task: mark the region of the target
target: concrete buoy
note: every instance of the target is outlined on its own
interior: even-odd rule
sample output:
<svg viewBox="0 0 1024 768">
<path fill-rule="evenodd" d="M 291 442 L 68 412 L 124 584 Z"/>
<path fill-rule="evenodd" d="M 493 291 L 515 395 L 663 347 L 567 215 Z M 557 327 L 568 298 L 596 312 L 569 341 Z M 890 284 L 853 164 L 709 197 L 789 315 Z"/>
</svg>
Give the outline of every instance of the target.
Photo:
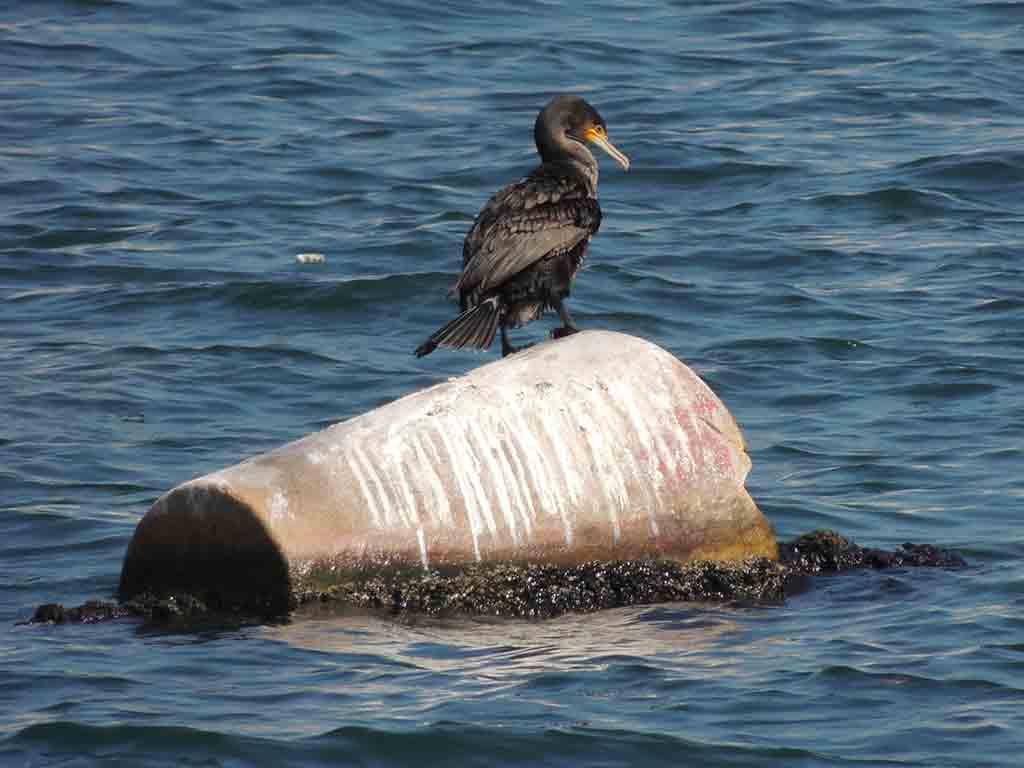
<svg viewBox="0 0 1024 768">
<path fill-rule="evenodd" d="M 433 568 L 503 560 L 569 564 L 586 560 L 642 558 L 737 560 L 751 556 L 778 557 L 773 530 L 743 487 L 750 465 L 739 429 L 724 405 L 690 369 L 663 349 L 638 338 L 606 331 L 586 331 L 555 342 L 546 342 L 245 461 L 182 484 L 158 499 L 140 522 L 127 550 L 121 577 L 120 596 L 180 590 L 215 596 L 224 603 L 280 608 L 288 604 L 292 577 L 313 562 L 342 572 L 385 567 Z"/>
</svg>

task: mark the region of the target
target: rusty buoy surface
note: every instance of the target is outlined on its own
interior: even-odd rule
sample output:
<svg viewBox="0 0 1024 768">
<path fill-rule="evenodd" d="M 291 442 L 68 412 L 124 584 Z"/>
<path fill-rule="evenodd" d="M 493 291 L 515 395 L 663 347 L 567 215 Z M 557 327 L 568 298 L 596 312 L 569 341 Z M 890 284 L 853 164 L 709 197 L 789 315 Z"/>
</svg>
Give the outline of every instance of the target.
<svg viewBox="0 0 1024 768">
<path fill-rule="evenodd" d="M 328 563 L 341 571 L 386 566 L 434 568 L 484 561 L 509 560 L 569 564 L 594 559 L 660 558 L 734 560 L 755 556 L 777 557 L 774 532 L 743 487 L 750 465 L 740 430 L 722 402 L 690 369 L 665 350 L 641 339 L 613 332 L 587 331 L 556 342 L 544 343 L 237 464 L 184 483 L 158 499 L 139 524 L 127 551 L 120 580 L 122 598 L 147 591 L 187 590 L 218 593 L 224 601 L 273 605 L 287 598 L 291 576 L 309 562 Z"/>
</svg>

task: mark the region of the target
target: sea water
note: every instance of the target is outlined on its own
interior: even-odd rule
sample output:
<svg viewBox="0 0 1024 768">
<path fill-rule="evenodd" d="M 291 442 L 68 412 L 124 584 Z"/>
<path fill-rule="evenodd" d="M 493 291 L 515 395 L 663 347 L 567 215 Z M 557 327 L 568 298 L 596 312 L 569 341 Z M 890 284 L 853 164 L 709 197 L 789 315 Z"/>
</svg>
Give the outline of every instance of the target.
<svg viewBox="0 0 1024 768">
<path fill-rule="evenodd" d="M 1020 765 L 1024 722 L 1024 4 L 1011 2 L 407 2 L 297 3 L 68 0 L 12 4 L 0 16 L 0 764 L 202 765 L 534 765 L 923 766 Z M 461 267 L 461 240 L 486 198 L 536 163 L 531 131 L 537 110 L 557 91 L 577 92 L 596 106 L 633 166 L 627 174 L 602 157 L 603 223 L 569 304 L 580 327 L 630 332 L 671 350 L 715 388 L 743 428 L 754 464 L 747 486 L 782 538 L 831 527 L 865 545 L 895 547 L 908 539 L 958 549 L 970 563 L 965 570 L 865 572 L 822 580 L 781 606 L 664 604 L 532 622 L 331 612 L 177 633 L 122 620 L 95 626 L 22 626 L 37 603 L 113 596 L 125 547 L 141 515 L 165 489 L 497 358 L 442 350 L 418 361 L 411 350 L 456 311 L 445 295 Z M 513 333 L 515 343 L 544 339 L 554 318 Z"/>
</svg>

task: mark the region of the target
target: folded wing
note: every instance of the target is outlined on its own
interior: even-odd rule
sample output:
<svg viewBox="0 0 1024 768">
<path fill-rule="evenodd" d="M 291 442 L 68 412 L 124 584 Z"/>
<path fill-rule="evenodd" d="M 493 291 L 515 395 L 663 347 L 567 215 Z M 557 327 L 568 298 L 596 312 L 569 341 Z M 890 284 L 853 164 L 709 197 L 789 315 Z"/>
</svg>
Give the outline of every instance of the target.
<svg viewBox="0 0 1024 768">
<path fill-rule="evenodd" d="M 553 180 L 539 173 L 507 187 L 491 199 L 481 212 L 464 242 L 464 270 L 452 291 L 479 295 L 502 284 L 518 273 L 538 262 L 551 252 L 567 252 L 598 230 L 601 215 L 597 200 L 588 196 L 584 184 L 566 183 L 565 178 Z"/>
</svg>

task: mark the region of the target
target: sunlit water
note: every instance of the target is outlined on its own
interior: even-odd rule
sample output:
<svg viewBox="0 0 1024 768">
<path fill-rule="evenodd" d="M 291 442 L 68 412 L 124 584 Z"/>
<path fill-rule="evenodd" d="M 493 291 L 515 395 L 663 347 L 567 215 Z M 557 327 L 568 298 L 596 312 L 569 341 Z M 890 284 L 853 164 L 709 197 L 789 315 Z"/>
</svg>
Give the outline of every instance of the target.
<svg viewBox="0 0 1024 768">
<path fill-rule="evenodd" d="M 1024 4 L 963 2 L 617 3 L 366 3 L 332 4 L 105 2 L 21 3 L 0 17 L 0 763 L 91 763 L 114 757 L 129 764 L 620 765 L 1018 765 L 1024 741 L 1024 390 Z M 462 237 L 487 196 L 532 165 L 534 113 L 555 90 L 577 91 L 596 104 L 634 169 L 602 164 L 603 225 L 570 303 L 580 326 L 635 333 L 670 349 L 712 384 L 744 428 L 754 463 L 748 486 L 783 538 L 827 526 L 874 547 L 921 540 L 960 550 L 972 564 L 964 571 L 866 573 L 826 580 L 780 607 L 661 605 L 538 622 L 402 619 L 354 614 L 307 614 L 289 623 L 167 635 L 124 621 L 94 627 L 16 627 L 38 602 L 112 596 L 127 541 L 144 510 L 165 489 L 495 358 L 441 351 L 417 361 L 410 350 L 454 312 L 444 295 L 459 269 Z M 516 334 L 517 341 L 542 339 L 550 321 Z M 298 253 L 323 253 L 324 263 L 297 263 Z"/>
</svg>

